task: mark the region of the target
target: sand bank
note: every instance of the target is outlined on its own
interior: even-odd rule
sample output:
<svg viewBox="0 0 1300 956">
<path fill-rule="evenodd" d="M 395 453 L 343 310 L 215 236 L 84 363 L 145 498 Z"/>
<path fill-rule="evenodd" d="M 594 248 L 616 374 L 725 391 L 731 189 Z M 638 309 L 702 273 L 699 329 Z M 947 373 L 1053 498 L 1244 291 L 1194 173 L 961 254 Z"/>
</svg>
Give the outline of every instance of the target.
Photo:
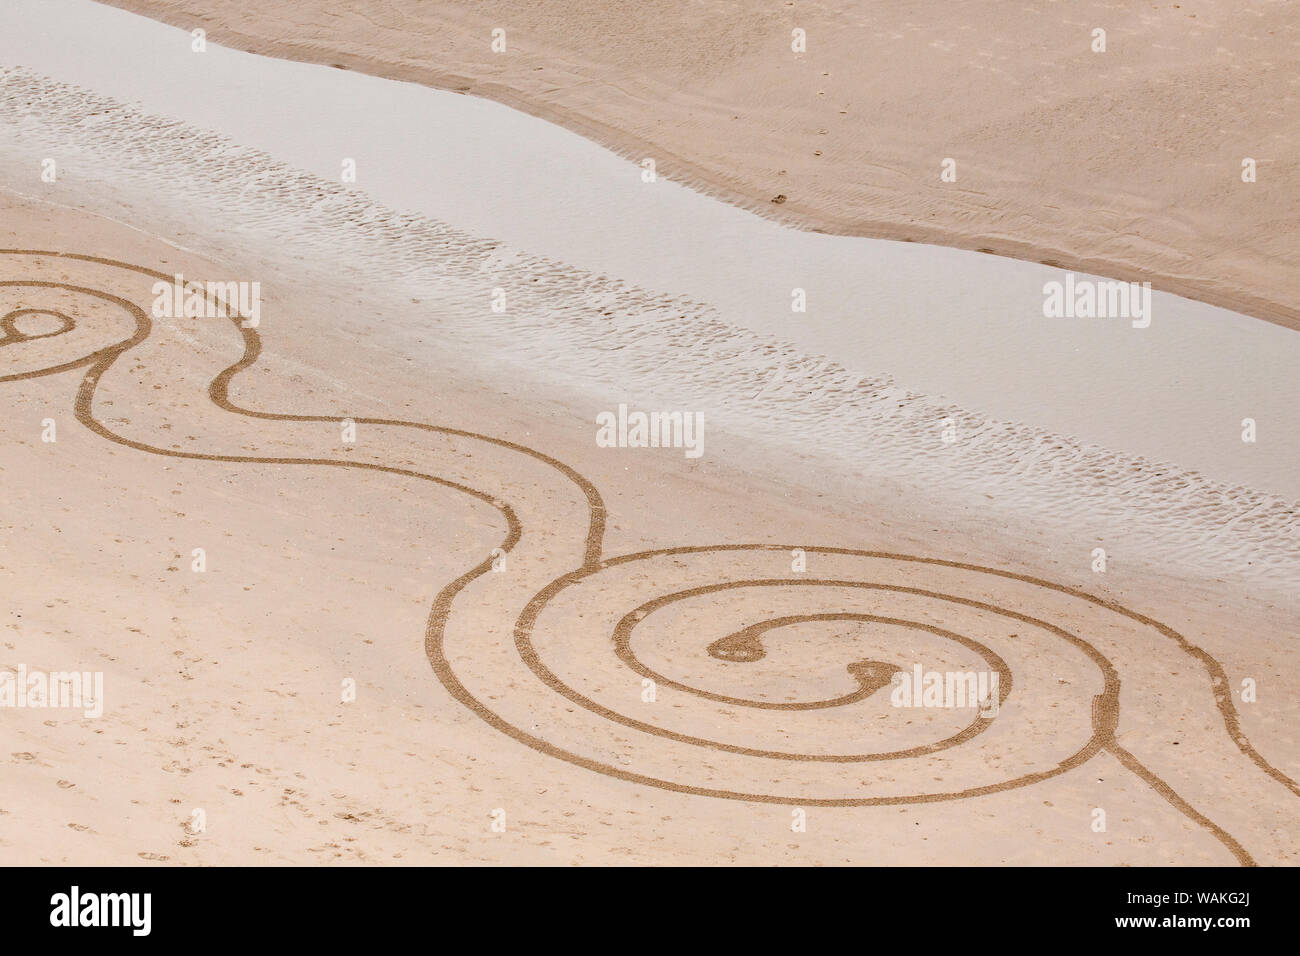
<svg viewBox="0 0 1300 956">
<path fill-rule="evenodd" d="M 1130 280 L 1299 328 L 1300 116 L 1300 26 L 1284 1 L 1241 7 L 1224 0 L 1126 8 L 1100 2 L 1005 5 L 994 0 L 938 7 L 912 2 L 789 3 L 773 7 L 718 2 L 611 4 L 573 0 L 535 4 L 504 0 L 428 3 L 417 0 L 271 5 L 245 0 L 110 0 L 121 6 L 252 52 L 330 65 L 494 99 L 577 131 L 632 158 L 654 157 L 661 174 L 801 228 L 950 245 Z M 944 158 L 958 161 L 956 183 L 939 181 Z M 1257 182 L 1241 182 L 1243 158 L 1257 161 Z M 807 53 L 791 52 L 794 28 L 806 31 Z M 492 30 L 506 30 L 506 52 L 493 53 Z M 1106 52 L 1092 52 L 1097 28 L 1106 30 Z"/>
<path fill-rule="evenodd" d="M 98 5 L 65 2 L 68 25 L 54 35 L 45 30 L 47 5 L 12 5 L 0 52 L 25 68 L 6 74 L 6 180 L 15 190 L 73 197 L 118 220 L 229 255 L 251 247 L 272 258 L 290 253 L 324 282 L 363 285 L 402 318 L 386 320 L 417 356 L 458 336 L 467 349 L 589 393 L 593 416 L 626 400 L 691 408 L 815 468 L 839 474 L 848 485 L 885 479 L 963 490 L 1008 512 L 1082 518 L 1102 538 L 1118 533 L 1154 559 L 1286 576 L 1294 566 L 1300 400 L 1293 370 L 1300 357 L 1294 332 L 1178 297 L 1155 294 L 1149 328 L 1122 319 L 1047 318 L 1042 287 L 1062 277 L 1058 270 L 951 249 L 791 231 L 667 181 L 643 182 L 638 167 L 566 131 L 492 103 L 391 81 L 211 47 L 197 59 L 184 33 Z M 60 157 L 62 176 L 51 190 L 36 176 L 50 151 Z M 1241 420 L 1260 422 L 1261 441 L 1242 443 Z M 115 70 L 122 57 L 152 62 L 150 72 Z M 348 159 L 356 163 L 357 183 L 337 182 Z M 792 311 L 794 289 L 807 294 L 807 311 Z M 493 311 L 495 290 L 507 295 L 506 311 Z"/>
</svg>

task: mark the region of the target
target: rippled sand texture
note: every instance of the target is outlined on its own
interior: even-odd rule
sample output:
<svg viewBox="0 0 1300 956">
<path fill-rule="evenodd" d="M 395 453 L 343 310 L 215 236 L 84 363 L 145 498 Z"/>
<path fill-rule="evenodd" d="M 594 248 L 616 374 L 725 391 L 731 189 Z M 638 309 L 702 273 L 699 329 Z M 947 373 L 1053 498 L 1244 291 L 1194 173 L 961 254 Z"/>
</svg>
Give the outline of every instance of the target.
<svg viewBox="0 0 1300 956">
<path fill-rule="evenodd" d="M 439 334 L 454 336 L 472 353 L 488 350 L 540 373 L 596 393 L 602 408 L 636 391 L 675 406 L 706 409 L 709 420 L 798 454 L 814 447 L 824 466 L 861 478 L 909 479 L 933 488 L 995 498 L 992 506 L 1022 516 L 1084 528 L 1110 542 L 1121 536 L 1148 559 L 1208 573 L 1228 573 L 1283 587 L 1300 576 L 1300 508 L 1294 500 L 1208 479 L 1188 468 L 1116 452 L 1023 423 L 1001 422 L 900 386 L 887 376 L 865 378 L 820 355 L 723 321 L 713 305 L 658 292 L 517 250 L 498 240 L 474 236 L 429 217 L 392 211 L 357 191 L 296 171 L 233 142 L 22 71 L 0 71 L 6 95 L 0 113 L 16 133 L 8 149 L 29 145 L 73 156 L 91 194 L 106 198 L 141 183 L 164 182 L 186 209 L 176 228 L 197 216 L 205 223 L 204 240 L 236 251 L 250 241 L 288 243 L 305 261 L 338 261 L 360 281 L 382 275 L 377 294 L 438 304 Z M 483 321 L 485 289 L 509 287 L 512 307 Z M 941 443 L 941 423 L 950 418 L 963 437 L 950 448 Z M 1292 456 L 1293 438 L 1276 435 L 1273 455 Z M 238 198 L 239 216 L 226 217 L 233 196 Z M 127 218 L 132 208 L 118 206 L 113 213 Z"/>
</svg>

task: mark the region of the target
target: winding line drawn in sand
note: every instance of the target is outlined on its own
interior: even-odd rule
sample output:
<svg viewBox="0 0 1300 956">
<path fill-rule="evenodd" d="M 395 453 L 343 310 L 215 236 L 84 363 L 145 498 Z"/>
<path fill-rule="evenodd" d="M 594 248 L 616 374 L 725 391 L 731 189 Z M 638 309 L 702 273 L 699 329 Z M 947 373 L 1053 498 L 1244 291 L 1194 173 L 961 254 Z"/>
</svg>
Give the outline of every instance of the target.
<svg viewBox="0 0 1300 956">
<path fill-rule="evenodd" d="M 31 155 L 67 154 L 80 198 L 99 214 L 157 235 L 190 236 L 190 219 L 203 222 L 203 248 L 235 258 L 294 246 L 307 269 L 312 261 L 333 263 L 323 282 L 349 284 L 383 274 L 388 303 L 399 309 L 411 299 L 454 305 L 437 318 L 439 332 L 473 353 L 523 359 L 545 379 L 584 382 L 588 389 L 626 392 L 633 381 L 710 412 L 716 428 L 774 444 L 785 452 L 814 445 L 843 480 L 908 480 L 924 461 L 928 476 L 984 508 L 985 493 L 1012 478 L 1024 492 L 1014 504 L 1018 515 L 1055 524 L 1077 521 L 1140 541 L 1170 562 L 1208 576 L 1231 573 L 1288 593 L 1300 572 L 1300 501 L 1214 478 L 1166 460 L 1123 453 L 1060 431 L 996 417 L 928 391 L 916 391 L 885 366 L 846 364 L 814 347 L 750 328 L 741 313 L 725 304 L 632 281 L 613 270 L 591 270 L 429 215 L 384 205 L 365 192 L 307 172 L 235 140 L 21 68 L 0 66 L 0 165 L 27 164 Z M 483 323 L 462 306 L 495 285 L 511 288 L 510 309 Z M 933 456 L 938 422 L 951 417 L 962 439 Z M 185 217 L 168 218 L 162 197 L 172 197 Z M 241 197 L 238 221 L 228 215 L 230 196 Z M 662 343 L 677 342 L 672 362 L 663 362 Z M 798 446 L 779 439 L 781 435 L 801 435 Z M 28 197 L 48 202 L 49 191 Z"/>
<path fill-rule="evenodd" d="M 929 803 L 983 796 L 1033 784 L 1078 767 L 1103 750 L 1111 754 L 1182 814 L 1209 832 L 1245 866 L 1255 861 L 1236 839 L 1185 800 L 1115 739 L 1120 717 L 1120 677 L 1113 663 L 1092 643 L 1049 622 L 994 603 L 926 589 L 850 578 L 739 577 L 661 594 L 624 614 L 613 631 L 614 654 L 633 671 L 690 695 L 735 706 L 773 710 L 771 703 L 721 695 L 672 680 L 643 666 L 632 649 L 633 629 L 656 611 L 675 603 L 745 588 L 890 592 L 1003 617 L 1050 634 L 1079 652 L 1100 674 L 1103 690 L 1090 701 L 1091 735 L 1072 753 L 1053 765 L 992 782 L 947 791 L 835 797 L 743 791 L 690 784 L 628 769 L 580 753 L 529 732 L 497 713 L 467 687 L 452 665 L 444 644 L 455 598 L 493 568 L 490 556 L 442 588 L 434 600 L 426 625 L 425 650 L 433 670 L 451 696 L 496 729 L 537 752 L 619 780 L 680 793 L 760 803 L 847 807 Z M 568 465 L 527 446 L 467 431 L 393 419 L 352 417 L 359 424 L 397 426 L 482 442 L 528 457 L 559 472 L 581 492 L 588 510 L 581 565 L 559 576 L 529 600 L 514 625 L 515 645 L 521 659 L 546 687 L 606 721 L 678 743 L 765 760 L 822 763 L 922 760 L 978 738 L 991 722 L 979 717 L 959 733 L 925 746 L 876 753 L 828 755 L 761 750 L 690 736 L 625 716 L 574 689 L 544 663 L 533 641 L 540 616 L 558 597 L 608 573 L 667 559 L 683 562 L 706 556 L 716 559 L 779 553 L 802 547 L 808 554 L 959 571 L 993 582 L 1003 580 L 1069 597 L 1154 630 L 1208 670 L 1215 705 L 1234 746 L 1258 768 L 1299 797 L 1300 786 L 1256 751 L 1242 731 L 1222 664 L 1176 631 L 1140 613 L 1074 588 L 1019 573 L 941 559 L 843 548 L 814 548 L 766 543 L 679 547 L 604 557 L 605 508 L 596 486 Z M 117 434 L 95 417 L 92 404 L 102 376 L 120 357 L 149 338 L 153 323 L 146 311 L 129 300 L 88 286 L 32 279 L 0 281 L 0 289 L 58 290 L 93 297 L 120 307 L 135 322 L 132 334 L 80 356 L 1 376 L 1 384 L 87 367 L 74 403 L 77 421 L 110 442 L 151 454 L 208 461 L 342 467 L 413 477 L 466 493 L 498 511 L 508 528 L 499 549 L 508 553 L 520 542 L 524 528 L 512 506 L 487 492 L 416 469 L 322 457 L 280 457 L 200 453 L 158 447 Z M 870 621 L 922 629 L 975 651 L 1003 676 L 999 699 L 1006 701 L 1012 692 L 1012 670 L 996 652 L 973 639 L 918 621 L 840 611 L 782 616 L 752 623 L 706 645 L 714 659 L 744 662 L 763 656 L 763 637 L 776 628 L 812 621 Z M 284 422 L 343 422 L 345 417 L 280 414 L 239 407 L 228 396 L 233 377 L 256 363 L 262 348 L 257 331 L 230 320 L 243 341 L 243 356 L 212 379 L 207 392 L 214 405 L 232 414 Z M 0 347 L 21 346 L 36 338 L 57 338 L 79 327 L 71 316 L 48 309 L 22 308 L 0 317 Z M 881 661 L 856 661 L 848 667 L 860 690 L 844 697 L 790 706 L 793 710 L 821 710 L 861 702 L 880 688 Z M 170 275 L 105 258 L 36 250 L 0 250 L 0 256 L 23 256 L 92 263 L 171 282 Z M 24 317 L 38 312 L 57 317 L 61 328 L 30 337 L 19 329 Z"/>
</svg>

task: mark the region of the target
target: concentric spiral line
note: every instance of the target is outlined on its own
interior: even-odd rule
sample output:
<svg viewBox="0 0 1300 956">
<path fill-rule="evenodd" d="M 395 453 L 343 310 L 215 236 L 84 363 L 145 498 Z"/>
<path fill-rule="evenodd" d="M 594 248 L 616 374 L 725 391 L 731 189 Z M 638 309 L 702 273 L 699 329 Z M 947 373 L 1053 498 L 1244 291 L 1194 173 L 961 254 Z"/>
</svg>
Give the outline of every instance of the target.
<svg viewBox="0 0 1300 956">
<path fill-rule="evenodd" d="M 571 688 L 545 666 L 531 644 L 530 636 L 538 612 L 562 587 L 581 579 L 576 576 L 567 576 L 533 598 L 516 625 L 516 643 L 521 657 L 545 685 L 601 717 L 644 732 L 691 744 L 745 755 L 784 760 L 841 762 L 845 763 L 900 759 L 932 753 L 966 741 L 987 729 L 992 719 L 978 715 L 964 730 L 942 741 L 905 750 L 880 753 L 819 756 L 742 747 L 669 731 L 608 709 Z M 619 622 L 614 634 L 616 654 L 636 672 L 663 686 L 673 686 L 718 702 L 769 709 L 808 710 L 856 702 L 880 687 L 869 684 L 850 694 L 834 700 L 788 704 L 744 700 L 706 692 L 671 680 L 643 666 L 630 650 L 631 623 L 647 613 L 686 597 L 745 587 L 782 586 L 849 587 L 910 593 L 977 607 L 1037 625 L 1065 637 L 1087 651 L 1093 648 L 1062 630 L 1032 617 L 1007 612 L 995 606 L 920 589 L 864 582 L 814 579 L 755 579 L 698 587 L 662 596 L 629 613 Z M 1011 694 L 1012 671 L 997 653 L 970 638 L 939 627 L 875 615 L 834 614 L 800 615 L 799 619 L 834 620 L 859 619 L 917 627 L 977 650 L 1000 675 L 1000 700 Z M 1098 653 L 1094 659 L 1107 673 L 1106 709 L 1117 712 L 1119 681 L 1108 661 Z M 670 549 L 613 559 L 595 570 L 630 559 L 656 554 L 692 553 L 688 550 Z M 775 551 L 787 549 L 764 545 L 756 548 Z M 782 620 L 763 622 L 768 627 Z"/>
<path fill-rule="evenodd" d="M 18 309 L 0 317 L 0 347 L 24 341 L 28 341 L 60 335 L 75 328 L 75 320 L 66 314 L 58 311 L 42 309 Z M 22 331 L 18 326 L 18 321 L 28 315 L 43 315 L 52 316 L 60 321 L 60 328 L 51 331 L 32 334 Z"/>
<path fill-rule="evenodd" d="M 444 586 L 434 598 L 426 625 L 425 650 L 433 671 L 450 695 L 492 727 L 540 753 L 622 781 L 680 793 L 760 803 L 847 807 L 940 802 L 986 795 L 1036 783 L 1076 768 L 1103 750 L 1111 754 L 1183 815 L 1208 831 L 1245 866 L 1255 862 L 1237 840 L 1195 808 L 1117 742 L 1120 678 L 1112 662 L 1087 640 L 1045 621 L 986 602 L 924 589 L 846 579 L 757 578 L 731 581 L 674 592 L 643 604 L 620 620 L 613 636 L 616 654 L 637 673 L 654 674 L 631 651 L 631 628 L 647 615 L 676 600 L 745 587 L 842 587 L 895 592 L 959 605 L 1012 619 L 1046 631 L 1082 652 L 1102 674 L 1104 690 L 1093 698 L 1090 717 L 1093 732 L 1084 745 L 1053 767 L 995 783 L 949 791 L 880 796 L 824 797 L 747 792 L 694 785 L 644 774 L 567 750 L 512 723 L 475 696 L 458 677 L 444 650 L 447 625 L 455 599 L 472 583 L 493 569 L 490 556 Z M 1242 730 L 1222 664 L 1176 631 L 1140 613 L 1078 589 L 1010 571 L 942 559 L 853 549 L 765 543 L 678 547 L 603 557 L 606 509 L 595 485 L 565 463 L 524 445 L 468 431 L 418 422 L 353 416 L 355 423 L 408 428 L 482 442 L 528 457 L 564 475 L 584 496 L 588 516 L 581 565 L 549 583 L 528 602 L 515 625 L 515 645 L 521 658 L 544 685 L 599 716 L 643 732 L 694 745 L 773 760 L 845 762 L 919 757 L 968 741 L 985 730 L 989 721 L 981 716 L 956 735 L 930 745 L 888 753 L 819 756 L 746 748 L 677 733 L 620 715 L 568 686 L 542 662 L 531 640 L 540 611 L 560 593 L 604 571 L 635 562 L 673 556 L 754 552 L 788 552 L 799 547 L 811 553 L 935 566 L 1003 578 L 1070 596 L 1154 629 L 1207 669 L 1215 702 L 1233 745 L 1262 771 L 1300 797 L 1300 785 L 1270 763 L 1253 747 Z M 104 439 L 145 453 L 175 458 L 237 463 L 327 466 L 374 471 L 427 481 L 468 495 L 498 511 L 508 529 L 498 548 L 509 553 L 525 533 L 513 507 L 487 492 L 416 469 L 333 458 L 211 454 L 158 447 L 117 434 L 94 416 L 93 401 L 102 376 L 120 357 L 149 338 L 153 322 L 143 309 L 120 296 L 70 283 L 10 280 L 0 286 L 55 289 L 98 298 L 123 308 L 135 321 L 134 333 L 82 357 L 37 370 L 0 376 L 0 383 L 34 378 L 88 366 L 75 397 L 76 420 Z M 229 399 L 230 380 L 256 362 L 262 347 L 257 331 L 229 318 L 243 340 L 243 355 L 208 384 L 209 399 L 218 407 L 233 414 L 274 421 L 342 423 L 345 416 L 283 414 L 241 407 Z M 778 618 L 730 635 L 733 650 L 767 629 L 798 620 L 871 620 L 922 628 L 981 653 L 1005 678 L 1002 699 L 1011 692 L 1011 672 L 1005 661 L 978 642 L 944 629 L 881 615 L 833 612 Z M 810 710 L 863 699 L 873 678 L 869 669 L 855 673 L 863 693 L 811 704 L 775 705 L 712 694 L 660 676 L 655 679 L 697 696 L 745 706 Z M 40 250 L 0 249 L 0 255 L 38 257 L 99 264 L 170 282 L 172 275 L 106 258 Z M 38 336 L 24 336 L 15 324 L 22 315 L 52 310 L 22 309 L 0 318 L 1 346 L 62 335 L 76 327 L 73 317 L 63 316 L 61 330 Z"/>
<path fill-rule="evenodd" d="M 731 697 L 675 681 L 642 663 L 631 647 L 632 627 L 654 610 L 685 597 L 722 589 L 718 586 L 710 589 L 690 589 L 652 600 L 630 612 L 619 622 L 614 631 L 615 653 L 632 671 L 650 679 L 660 686 L 673 687 L 718 703 L 773 710 L 813 710 L 840 706 L 867 698 L 891 682 L 896 666 L 884 662 L 864 660 L 851 663 L 846 669 L 859 684 L 858 689 L 840 697 L 808 702 L 777 702 Z M 843 612 L 789 615 L 760 622 L 716 640 L 707 648 L 710 655 L 723 660 L 751 662 L 762 657 L 762 635 L 771 630 L 799 623 L 849 621 L 892 625 L 922 630 L 965 646 L 977 652 L 1000 677 L 999 703 L 1009 695 L 1013 679 L 1009 665 L 987 645 L 959 633 L 919 622 L 870 614 Z M 751 586 L 765 582 L 744 581 L 735 586 Z M 985 728 L 978 717 L 970 727 Z M 932 746 L 917 749 L 918 753 L 940 748 Z M 819 580 L 819 584 L 834 585 L 839 582 Z M 869 759 L 889 759 L 874 753 Z"/>
</svg>

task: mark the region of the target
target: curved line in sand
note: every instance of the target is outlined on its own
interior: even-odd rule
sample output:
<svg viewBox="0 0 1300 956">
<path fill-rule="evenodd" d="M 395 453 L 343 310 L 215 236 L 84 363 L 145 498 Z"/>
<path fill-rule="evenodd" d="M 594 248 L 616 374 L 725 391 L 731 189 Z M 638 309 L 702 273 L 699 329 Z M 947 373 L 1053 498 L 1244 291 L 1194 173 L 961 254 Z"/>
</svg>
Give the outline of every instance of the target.
<svg viewBox="0 0 1300 956">
<path fill-rule="evenodd" d="M 639 659 L 631 647 L 633 629 L 641 620 L 660 607 L 693 595 L 693 589 L 657 598 L 640 606 L 620 620 L 613 634 L 616 655 L 631 670 L 654 681 L 659 686 L 669 686 L 706 699 L 730 705 L 775 710 L 815 710 L 850 704 L 866 699 L 891 682 L 894 666 L 880 661 L 855 661 L 845 668 L 859 684 L 859 688 L 850 694 L 826 700 L 783 703 L 726 696 L 676 681 L 650 668 Z M 998 704 L 1006 700 L 1012 685 L 1011 671 L 1002 658 L 981 642 L 952 631 L 919 622 L 871 614 L 839 612 L 789 615 L 752 624 L 715 641 L 707 648 L 709 655 L 724 661 L 750 663 L 763 657 L 762 635 L 773 630 L 801 623 L 847 621 L 890 625 L 921 630 L 962 645 L 982 656 L 991 669 L 998 671 L 1000 690 Z M 756 650 L 737 655 L 714 649 L 720 645 Z M 876 665 L 892 668 L 880 681 Z M 873 759 L 888 759 L 878 755 Z"/>
<path fill-rule="evenodd" d="M 1048 629 L 1082 649 L 1103 672 L 1106 690 L 1094 699 L 1092 713 L 1093 735 L 1084 747 L 1051 770 L 1027 774 L 1010 781 L 951 792 L 863 798 L 809 798 L 750 793 L 686 785 L 628 771 L 565 750 L 506 721 L 471 694 L 455 674 L 444 653 L 442 643 L 453 600 L 469 584 L 492 569 L 490 557 L 446 585 L 434 599 L 426 627 L 425 650 L 434 672 L 452 696 L 496 729 L 536 751 L 614 778 L 675 792 L 753 802 L 821 806 L 864 806 L 940 802 L 990 794 L 1045 780 L 1081 764 L 1102 750 L 1108 751 L 1183 814 L 1210 832 L 1245 866 L 1255 862 L 1237 840 L 1190 805 L 1114 739 L 1119 717 L 1119 679 L 1112 664 L 1093 645 L 1056 627 L 1004 608 L 920 589 L 894 588 L 988 610 Z M 307 464 L 367 470 L 426 480 L 467 494 L 500 511 L 508 530 L 500 548 L 508 553 L 520 539 L 523 529 L 511 506 L 482 491 L 412 469 L 328 458 L 219 455 L 160 448 L 116 434 L 94 418 L 92 404 L 100 379 L 117 358 L 145 340 L 153 327 L 149 316 L 135 304 L 108 293 L 68 283 L 8 280 L 0 286 L 46 287 L 80 292 L 117 303 L 136 319 L 135 334 L 79 359 L 36 371 L 0 376 L 0 382 L 30 379 L 89 365 L 77 392 L 75 411 L 78 422 L 109 441 L 151 454 L 184 459 L 263 464 Z M 528 636 L 540 608 L 564 587 L 607 567 L 657 556 L 755 550 L 790 551 L 790 545 L 739 544 L 658 549 L 601 560 L 606 511 L 596 486 L 561 461 L 519 444 L 463 430 L 393 419 L 353 418 L 356 422 L 406 427 L 482 441 L 526 455 L 560 471 L 581 490 L 587 502 L 589 520 L 583 566 L 556 579 L 531 600 L 515 627 L 521 654 L 531 653 Z M 1202 648 L 1191 644 L 1178 632 L 1142 614 L 1077 589 L 1019 573 L 949 560 L 843 548 L 804 548 L 808 551 L 927 564 L 993 575 L 1053 590 L 1088 602 L 1154 628 L 1208 669 L 1215 701 L 1231 740 L 1257 767 L 1300 797 L 1300 785 L 1259 755 L 1242 731 L 1222 666 Z M 233 413 L 266 420 L 341 422 L 344 416 L 303 416 L 244 409 L 229 400 L 230 379 L 256 361 L 262 347 L 257 332 L 232 319 L 245 344 L 243 357 L 213 378 L 208 396 L 219 407 Z M 161 272 L 102 257 L 40 250 L 0 249 L 0 255 L 27 255 L 108 265 L 167 281 L 173 278 Z M 786 585 L 812 583 L 770 578 L 762 583 Z M 850 587 L 873 587 L 862 582 L 848 581 Z M 738 582 L 721 587 L 734 587 L 757 582 Z M 695 589 L 704 594 L 719 587 Z"/>
<path fill-rule="evenodd" d="M 959 733 L 938 742 L 898 751 L 858 754 L 815 755 L 748 748 L 670 731 L 606 708 L 565 683 L 544 664 L 533 647 L 530 635 L 539 611 L 561 588 L 537 595 L 516 624 L 516 642 L 520 655 L 543 684 L 592 713 L 642 732 L 684 743 L 738 754 L 780 760 L 851 763 L 901 759 L 933 753 L 975 737 L 991 726 L 992 720 L 979 715 Z M 646 603 L 623 617 L 613 634 L 616 655 L 635 672 L 655 681 L 716 702 L 772 710 L 812 710 L 857 703 L 880 688 L 867 683 L 851 694 L 829 700 L 806 703 L 777 704 L 723 696 L 673 681 L 647 668 L 635 657 L 630 647 L 631 629 L 643 611 L 647 614 L 678 600 L 742 587 L 795 586 L 850 587 L 918 594 L 962 604 L 972 604 L 994 613 L 1018 617 L 993 606 L 921 590 L 867 582 L 808 579 L 750 579 L 698 587 L 665 595 Z M 979 642 L 947 630 L 925 624 L 874 615 L 831 613 L 790 616 L 789 620 L 838 620 L 853 619 L 896 624 L 924 630 L 974 649 L 1000 674 L 1000 702 L 1006 699 L 1011 689 L 1012 674 L 1004 659 Z M 1026 617 L 1021 619 L 1062 635 L 1067 633 L 1040 621 Z M 1118 708 L 1118 677 L 1114 680 L 1114 709 Z M 766 627 L 788 619 L 784 618 L 750 627 Z M 568 578 L 565 587 L 580 579 Z M 1106 696 L 1111 697 L 1109 683 Z"/>
<path fill-rule="evenodd" d="M 57 336 L 75 328 L 75 320 L 70 316 L 60 311 L 45 309 L 17 309 L 0 317 L 0 347 L 18 343 Z M 53 316 L 60 321 L 61 327 L 55 330 L 39 333 L 27 333 L 18 328 L 18 320 L 27 315 L 44 315 Z"/>
</svg>

